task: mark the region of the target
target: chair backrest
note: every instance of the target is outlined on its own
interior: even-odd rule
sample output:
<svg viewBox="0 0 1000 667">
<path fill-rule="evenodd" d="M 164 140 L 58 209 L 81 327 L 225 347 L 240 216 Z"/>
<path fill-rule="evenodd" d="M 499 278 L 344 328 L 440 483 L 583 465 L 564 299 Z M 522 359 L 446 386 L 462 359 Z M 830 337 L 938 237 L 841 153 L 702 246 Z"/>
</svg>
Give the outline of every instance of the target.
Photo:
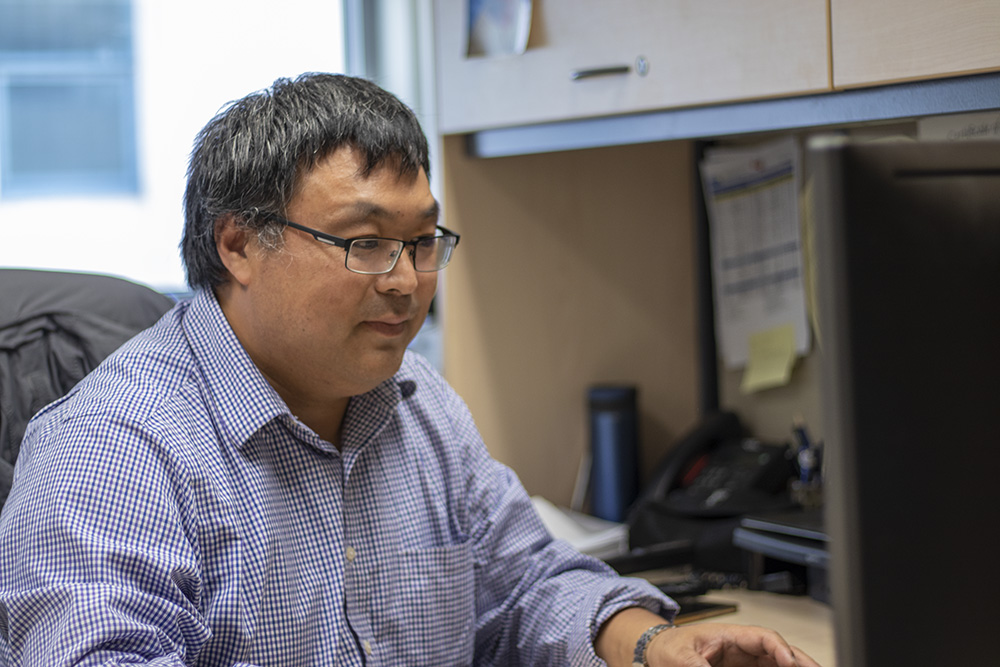
<svg viewBox="0 0 1000 667">
<path fill-rule="evenodd" d="M 153 324 L 175 304 L 174 300 L 145 286 L 112 276 L 22 269 L 0 269 L 0 509 L 10 490 L 14 466 L 27 422 L 42 407 L 61 397 L 106 357 L 135 334 Z"/>
</svg>

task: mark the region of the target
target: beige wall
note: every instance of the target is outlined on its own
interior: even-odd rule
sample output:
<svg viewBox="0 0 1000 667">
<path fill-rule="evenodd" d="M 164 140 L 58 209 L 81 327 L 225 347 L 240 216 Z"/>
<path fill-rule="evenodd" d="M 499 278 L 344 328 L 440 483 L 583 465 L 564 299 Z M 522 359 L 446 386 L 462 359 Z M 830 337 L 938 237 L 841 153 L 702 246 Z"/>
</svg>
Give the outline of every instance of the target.
<svg viewBox="0 0 1000 667">
<path fill-rule="evenodd" d="M 720 404 L 737 413 L 754 436 L 768 442 L 779 443 L 791 441 L 793 437 L 791 428 L 794 418 L 803 417 L 812 438 L 823 439 L 823 422 L 820 379 L 821 351 L 816 349 L 814 340 L 814 349 L 806 356 L 796 360 L 789 384 L 749 394 L 743 393 L 740 387 L 743 376 L 743 370 L 725 370 L 720 359 L 719 386 L 719 398 Z"/>
<path fill-rule="evenodd" d="M 698 420 L 692 196 L 691 145 L 685 141 L 492 159 L 471 159 L 465 155 L 462 136 L 444 138 L 443 198 L 445 223 L 463 235 L 456 257 L 444 275 L 444 374 L 468 403 L 492 455 L 515 469 L 529 492 L 563 504 L 569 503 L 581 456 L 588 446 L 586 391 L 591 384 L 611 382 L 631 383 L 639 386 L 641 467 L 647 473 L 676 438 Z"/>
</svg>

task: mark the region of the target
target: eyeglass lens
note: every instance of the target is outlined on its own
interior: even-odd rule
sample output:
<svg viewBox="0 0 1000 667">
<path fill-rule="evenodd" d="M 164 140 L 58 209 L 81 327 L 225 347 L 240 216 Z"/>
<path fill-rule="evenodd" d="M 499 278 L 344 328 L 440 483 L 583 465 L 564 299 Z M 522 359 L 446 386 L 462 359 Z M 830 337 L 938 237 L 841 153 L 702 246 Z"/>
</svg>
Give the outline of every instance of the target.
<svg viewBox="0 0 1000 667">
<path fill-rule="evenodd" d="M 364 273 L 385 273 L 393 269 L 400 253 L 406 245 L 411 245 L 410 254 L 416 270 L 420 272 L 434 272 L 442 269 L 448 264 L 457 240 L 455 236 L 445 235 L 418 239 L 409 243 L 397 240 L 376 238 L 368 239 L 356 239 L 350 245 L 347 256 L 347 269 Z"/>
</svg>

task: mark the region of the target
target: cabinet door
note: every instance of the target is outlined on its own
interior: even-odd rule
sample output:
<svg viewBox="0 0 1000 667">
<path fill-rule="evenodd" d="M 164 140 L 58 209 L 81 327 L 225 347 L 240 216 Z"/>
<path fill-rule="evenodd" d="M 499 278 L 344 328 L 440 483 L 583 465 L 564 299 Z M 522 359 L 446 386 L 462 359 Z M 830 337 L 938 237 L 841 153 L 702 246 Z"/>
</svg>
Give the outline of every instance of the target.
<svg viewBox="0 0 1000 667">
<path fill-rule="evenodd" d="M 953 0 L 949 2 L 934 0 L 831 0 L 834 86 L 843 87 L 980 72 L 1000 68 L 1000 3 L 995 0 Z"/>
<path fill-rule="evenodd" d="M 829 89 L 827 0 L 534 0 L 528 49 L 520 55 L 492 57 L 467 57 L 468 0 L 435 0 L 439 130 L 447 133 L 741 99 L 778 96 Z M 573 72 L 611 66 L 628 66 L 627 73 L 573 79 Z M 649 68 L 642 75 L 636 63 L 641 57 Z"/>
</svg>

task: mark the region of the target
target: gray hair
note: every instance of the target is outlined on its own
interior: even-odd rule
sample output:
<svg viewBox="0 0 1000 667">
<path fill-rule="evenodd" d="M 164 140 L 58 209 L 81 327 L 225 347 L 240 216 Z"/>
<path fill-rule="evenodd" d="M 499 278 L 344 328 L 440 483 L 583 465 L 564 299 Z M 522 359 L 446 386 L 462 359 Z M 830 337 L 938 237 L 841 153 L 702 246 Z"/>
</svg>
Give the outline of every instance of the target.
<svg viewBox="0 0 1000 667">
<path fill-rule="evenodd" d="M 429 178 L 430 171 L 427 140 L 413 112 L 400 100 L 370 81 L 345 75 L 306 73 L 294 79 L 279 79 L 268 89 L 256 92 L 227 105 L 197 135 L 188 168 L 185 198 L 185 227 L 180 247 L 190 287 L 214 288 L 225 281 L 227 272 L 217 252 L 214 235 L 217 220 L 224 215 L 233 215 L 238 223 L 257 233 L 265 247 L 280 246 L 281 228 L 270 215 L 281 215 L 292 197 L 296 178 L 340 147 L 349 146 L 359 151 L 364 163 L 361 173 L 365 176 L 385 164 L 392 163 L 401 175 L 415 174 L 422 168 Z"/>
</svg>

